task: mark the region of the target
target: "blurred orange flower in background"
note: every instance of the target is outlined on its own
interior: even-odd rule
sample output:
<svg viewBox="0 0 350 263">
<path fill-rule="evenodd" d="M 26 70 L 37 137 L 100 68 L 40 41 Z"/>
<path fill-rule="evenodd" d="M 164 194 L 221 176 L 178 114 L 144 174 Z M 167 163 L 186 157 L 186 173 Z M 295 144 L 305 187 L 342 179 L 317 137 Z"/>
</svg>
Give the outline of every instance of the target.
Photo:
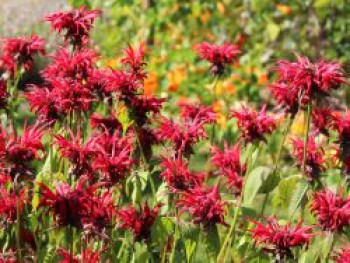
<svg viewBox="0 0 350 263">
<path fill-rule="evenodd" d="M 144 94 L 146 95 L 150 95 L 154 94 L 158 87 L 158 77 L 157 73 L 153 72 L 150 72 L 144 82 Z"/>
<path fill-rule="evenodd" d="M 291 14 L 292 10 L 291 7 L 287 6 L 289 5 L 281 4 L 276 4 L 276 9 L 283 14 L 287 15 Z"/>
<path fill-rule="evenodd" d="M 184 66 L 177 66 L 169 71 L 167 75 L 168 83 L 169 83 L 168 87 L 168 91 L 173 92 L 178 90 L 181 83 L 187 78 L 187 74 Z"/>
</svg>

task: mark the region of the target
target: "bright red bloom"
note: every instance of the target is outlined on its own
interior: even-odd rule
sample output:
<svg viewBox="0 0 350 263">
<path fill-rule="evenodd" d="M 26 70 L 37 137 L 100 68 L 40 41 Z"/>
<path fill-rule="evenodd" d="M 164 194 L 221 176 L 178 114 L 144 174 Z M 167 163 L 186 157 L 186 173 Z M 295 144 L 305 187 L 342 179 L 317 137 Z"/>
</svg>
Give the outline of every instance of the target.
<svg viewBox="0 0 350 263">
<path fill-rule="evenodd" d="M 335 257 L 334 258 L 336 263 L 350 263 L 350 246 L 349 244 L 345 246 L 344 246 L 337 252 Z"/>
<path fill-rule="evenodd" d="M 241 164 L 241 147 L 239 144 L 233 147 L 228 147 L 226 142 L 223 151 L 216 147 L 212 147 L 212 158 L 211 160 L 214 166 L 219 169 L 220 174 L 224 175 L 227 179 L 228 187 L 236 189 L 236 194 L 240 193 L 243 185 L 243 177 L 246 171 L 246 164 Z"/>
<path fill-rule="evenodd" d="M 241 53 L 241 51 L 237 45 L 233 45 L 229 43 L 222 45 L 215 45 L 205 42 L 203 42 L 195 47 L 195 50 L 199 56 L 203 59 L 208 61 L 212 63 L 211 70 L 213 74 L 218 75 L 223 74 L 224 70 L 224 65 L 233 63 L 234 59 L 236 59 L 237 55 Z"/>
<path fill-rule="evenodd" d="M 118 183 L 125 178 L 126 174 L 130 172 L 134 161 L 131 156 L 133 150 L 133 146 L 130 140 L 130 137 L 128 136 L 121 138 L 119 137 L 118 133 L 111 135 L 105 133 L 98 137 L 98 139 L 96 148 L 98 153 L 93 163 L 93 168 L 100 171 L 102 175 L 102 181 L 114 184 Z"/>
<path fill-rule="evenodd" d="M 218 224 L 222 224 L 227 225 L 224 221 L 224 216 L 225 212 L 224 207 L 228 202 L 221 201 L 218 185 L 212 188 L 208 188 L 200 186 L 196 186 L 187 192 L 183 192 L 180 200 L 179 200 L 177 205 L 181 208 L 181 213 L 186 212 L 190 213 L 193 218 L 193 222 L 196 224 L 201 224 L 205 227 L 212 225 Z"/>
<path fill-rule="evenodd" d="M 34 56 L 39 53 L 45 56 L 45 50 L 44 46 L 45 44 L 45 40 L 35 35 L 29 37 L 9 38 L 0 40 L 3 43 L 0 47 L 0 51 L 2 51 L 2 55 L 0 57 L 0 68 L 1 68 L 13 74 L 17 71 L 22 67 L 27 71 L 30 71 L 33 67 L 34 60 Z"/>
<path fill-rule="evenodd" d="M 40 158 L 39 152 L 44 152 L 44 148 L 41 140 L 46 126 L 42 125 L 38 121 L 35 125 L 27 127 L 27 124 L 24 125 L 23 132 L 21 136 L 16 135 L 12 127 L 10 134 L 2 127 L 0 127 L 1 134 L 0 147 L 0 163 L 5 173 L 10 175 L 13 179 L 17 175 L 31 175 L 32 173 L 30 166 L 30 162 L 36 159 Z"/>
<path fill-rule="evenodd" d="M 308 144 L 307 152 L 306 169 L 307 174 L 310 178 L 312 180 L 319 177 L 321 172 L 325 170 L 325 166 L 324 149 L 320 144 L 316 144 L 315 138 L 315 134 L 313 134 L 309 137 Z M 297 160 L 299 166 L 303 166 L 304 140 L 295 136 L 292 141 L 294 148 L 292 154 Z"/>
<path fill-rule="evenodd" d="M 83 7 L 69 11 L 63 12 L 57 12 L 50 15 L 46 17 L 46 21 L 51 22 L 51 29 L 59 32 L 60 34 L 63 30 L 65 32 L 63 36 L 64 36 L 65 41 L 69 41 L 75 46 L 80 47 L 88 41 L 91 29 L 92 29 L 94 21 L 101 12 L 100 10 L 95 10 L 87 11 L 85 5 Z"/>
<path fill-rule="evenodd" d="M 176 150 L 178 154 L 183 153 L 186 155 L 193 154 L 193 145 L 199 141 L 199 140 L 207 137 L 204 127 L 204 122 L 198 119 L 180 124 L 172 121 L 164 117 L 159 121 L 160 125 L 157 135 L 159 140 L 168 140 L 172 142 L 175 146 L 175 150 Z"/>
<path fill-rule="evenodd" d="M 277 102 L 279 107 L 283 108 L 286 113 L 290 113 L 292 118 L 296 115 L 299 109 L 299 94 L 297 89 L 292 88 L 288 85 L 284 83 L 280 82 L 278 82 L 274 84 L 269 86 L 269 88 L 272 94 Z"/>
<path fill-rule="evenodd" d="M 301 227 L 301 221 L 294 227 L 289 224 L 284 225 L 280 225 L 275 217 L 269 217 L 267 220 L 268 225 L 263 225 L 261 222 L 253 221 L 256 225 L 255 229 L 250 230 L 254 239 L 256 243 L 261 244 L 265 244 L 264 248 L 265 250 L 274 254 L 278 260 L 285 260 L 286 257 L 293 258 L 293 255 L 291 249 L 294 247 L 307 245 L 310 241 L 314 235 L 309 231 L 313 228 L 311 226 Z"/>
<path fill-rule="evenodd" d="M 169 158 L 163 158 L 160 165 L 163 170 L 159 176 L 164 179 L 167 183 L 171 190 L 176 191 L 187 191 L 194 187 L 202 184 L 204 177 L 204 173 L 198 173 L 188 170 L 188 162 L 182 159 L 182 155 L 178 157 L 173 159 Z"/>
<path fill-rule="evenodd" d="M 135 241 L 146 241 L 149 239 L 151 232 L 151 228 L 155 221 L 159 213 L 161 207 L 161 203 L 157 205 L 151 210 L 146 202 L 142 207 L 140 204 L 140 209 L 138 210 L 134 207 L 131 206 L 118 211 L 117 212 L 118 217 L 121 222 L 121 229 L 127 229 L 133 232 Z"/>
<path fill-rule="evenodd" d="M 136 80 L 131 74 L 125 71 L 121 70 L 113 70 L 109 73 L 107 77 L 107 81 L 106 90 L 109 92 L 117 92 L 120 98 L 125 99 L 129 99 L 135 95 L 136 92 L 142 88 L 142 85 L 138 82 Z"/>
<path fill-rule="evenodd" d="M 312 118 L 311 120 L 314 126 L 315 130 L 327 136 L 329 136 L 329 131 L 333 126 L 334 116 L 332 112 L 329 108 L 317 108 L 312 111 Z"/>
<path fill-rule="evenodd" d="M 81 135 L 81 131 L 79 128 L 76 137 L 71 130 L 67 131 L 69 135 L 69 140 L 60 135 L 56 135 L 54 142 L 58 147 L 60 151 L 61 156 L 68 159 L 73 165 L 71 171 L 72 175 L 78 178 L 83 175 L 86 175 L 90 177 L 93 175 L 94 171 L 91 165 L 92 159 L 97 155 L 96 146 L 96 142 L 97 138 L 90 138 L 84 145 Z"/>
<path fill-rule="evenodd" d="M 4 188 L 0 188 L 0 216 L 3 220 L 4 224 L 12 224 L 15 222 L 17 214 L 17 194 L 13 191 L 9 192 Z M 19 202 L 20 200 L 20 212 L 23 211 L 25 203 L 26 203 L 26 192 L 24 187 L 20 191 Z"/>
<path fill-rule="evenodd" d="M 322 95 L 320 94 L 328 95 L 331 90 L 337 88 L 342 84 L 346 83 L 345 78 L 345 74 L 338 62 L 329 62 L 322 60 L 315 63 L 311 63 L 308 58 L 297 55 L 297 62 L 291 62 L 284 60 L 280 60 L 277 67 L 274 68 L 279 74 L 279 81 L 287 84 L 289 89 L 294 89 L 293 94 L 299 94 L 298 97 L 302 105 L 305 105 L 312 96 L 314 98 L 317 94 Z"/>
<path fill-rule="evenodd" d="M 101 130 L 102 131 L 108 131 L 110 135 L 119 130 L 122 130 L 122 125 L 118 119 L 112 114 L 108 116 L 105 117 L 100 114 L 96 113 L 93 113 L 90 118 L 90 120 L 92 128 Z"/>
<path fill-rule="evenodd" d="M 241 110 L 233 111 L 232 117 L 236 118 L 238 126 L 241 132 L 241 137 L 243 141 L 247 143 L 252 142 L 266 141 L 265 134 L 272 134 L 276 127 L 277 123 L 275 118 L 266 114 L 266 105 L 258 112 L 254 110 L 248 108 L 244 106 L 242 106 Z"/>
<path fill-rule="evenodd" d="M 9 93 L 7 91 L 7 85 L 5 80 L 0 78 L 0 109 L 6 109 L 7 107 L 7 102 L 9 95 Z"/>
<path fill-rule="evenodd" d="M 100 253 L 104 250 L 96 251 L 95 252 L 89 247 L 86 249 L 82 249 L 81 254 L 80 256 L 73 256 L 71 259 L 71 256 L 69 252 L 62 248 L 58 249 L 58 250 L 57 254 L 61 256 L 62 257 L 60 261 L 58 262 L 63 263 L 95 263 L 100 262 Z"/>
<path fill-rule="evenodd" d="M 205 123 L 213 123 L 215 122 L 217 117 L 215 112 L 214 111 L 212 106 L 206 106 L 199 103 L 195 104 L 191 104 L 182 102 L 183 103 L 179 103 L 181 117 L 186 121 L 188 120 L 192 121 L 195 119 L 199 119 L 197 120 L 202 121 Z"/>
<path fill-rule="evenodd" d="M 4 251 L 3 248 L 0 252 L 0 262 L 5 263 L 17 263 L 17 250 L 15 248 L 11 248 L 9 249 L 6 250 L 8 251 Z"/>
<path fill-rule="evenodd" d="M 332 191 L 325 189 L 327 190 L 322 190 L 315 193 L 311 207 L 311 212 L 316 216 L 319 223 L 322 227 L 324 229 L 332 231 L 342 231 L 346 226 L 350 226 L 350 198 L 345 199 L 340 195 L 338 195 Z"/>
<path fill-rule="evenodd" d="M 143 81 L 147 76 L 146 72 L 144 71 L 147 64 L 144 59 L 144 47 L 145 46 L 141 45 L 136 49 L 135 50 L 132 46 L 128 45 L 128 49 L 127 47 L 123 52 L 125 56 L 121 59 L 121 63 L 125 66 L 126 66 L 128 71 L 135 79 Z"/>
</svg>

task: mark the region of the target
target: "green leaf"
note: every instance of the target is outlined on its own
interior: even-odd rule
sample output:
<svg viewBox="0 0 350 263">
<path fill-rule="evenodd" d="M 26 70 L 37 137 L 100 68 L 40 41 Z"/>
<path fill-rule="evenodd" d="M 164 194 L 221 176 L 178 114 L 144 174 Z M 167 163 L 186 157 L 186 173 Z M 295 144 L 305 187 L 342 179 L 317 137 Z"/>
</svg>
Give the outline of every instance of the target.
<svg viewBox="0 0 350 263">
<path fill-rule="evenodd" d="M 264 172 L 263 177 L 263 182 L 259 190 L 259 193 L 264 193 L 264 194 L 272 192 L 277 186 L 279 183 L 281 179 L 278 172 L 275 170 L 266 174 Z"/>
<path fill-rule="evenodd" d="M 173 222 L 170 218 L 166 217 L 158 217 L 154 223 L 152 227 L 151 236 L 151 238 L 153 242 L 157 241 L 160 244 L 167 242 L 169 236 L 171 236 L 174 230 L 174 226 L 175 226 Z"/>
<path fill-rule="evenodd" d="M 217 257 L 220 250 L 220 240 L 217 227 L 216 225 L 210 225 L 209 227 L 205 228 L 204 233 L 204 238 L 207 252 L 209 257 L 215 261 Z"/>
<path fill-rule="evenodd" d="M 271 21 L 269 21 L 266 28 L 268 36 L 269 36 L 269 40 L 272 41 L 276 40 L 276 39 L 278 36 L 280 32 L 280 26 L 277 24 Z"/>
<path fill-rule="evenodd" d="M 263 176 L 267 177 L 268 171 L 269 173 L 269 168 L 261 166 L 259 166 L 254 169 L 251 173 L 247 175 L 248 177 L 246 183 L 245 181 L 244 194 L 244 205 L 246 206 L 251 205 L 253 201 L 261 186 L 263 182 Z"/>
<path fill-rule="evenodd" d="M 280 205 L 284 208 L 288 208 L 294 191 L 295 190 L 300 179 L 300 175 L 293 175 L 288 177 L 281 180 L 278 186 L 278 191 L 274 199 L 275 206 L 276 205 Z"/>
<path fill-rule="evenodd" d="M 293 215 L 299 206 L 305 201 L 306 195 L 307 189 L 308 191 L 309 184 L 305 179 L 301 179 L 297 184 L 296 187 L 293 192 L 290 202 L 289 208 L 289 212 Z"/>
</svg>

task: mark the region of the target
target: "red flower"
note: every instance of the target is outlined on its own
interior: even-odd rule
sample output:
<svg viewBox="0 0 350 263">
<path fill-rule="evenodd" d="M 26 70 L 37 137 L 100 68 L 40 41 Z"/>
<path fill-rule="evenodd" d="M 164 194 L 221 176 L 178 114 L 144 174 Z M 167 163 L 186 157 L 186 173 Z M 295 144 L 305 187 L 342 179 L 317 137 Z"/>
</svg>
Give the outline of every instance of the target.
<svg viewBox="0 0 350 263">
<path fill-rule="evenodd" d="M 117 131 L 122 130 L 122 125 L 118 119 L 112 114 L 108 116 L 105 117 L 100 114 L 96 113 L 93 113 L 90 118 L 90 120 L 92 128 L 101 130 L 102 131 L 108 131 L 110 135 L 111 134 L 115 133 Z"/>
<path fill-rule="evenodd" d="M 12 224 L 15 222 L 17 215 L 17 194 L 13 191 L 8 192 L 5 188 L 0 188 L 0 215 L 2 218 L 5 225 L 8 224 Z M 24 187 L 20 191 L 19 202 L 20 200 L 20 207 L 19 205 L 20 212 L 22 212 L 24 208 L 24 206 L 26 202 L 26 192 Z"/>
<path fill-rule="evenodd" d="M 308 141 L 308 145 L 306 165 L 307 174 L 311 180 L 319 177 L 321 172 L 325 170 L 324 150 L 322 146 L 316 143 L 315 138 L 315 134 L 312 134 Z M 294 148 L 292 155 L 297 159 L 298 165 L 303 166 L 303 161 L 304 143 L 303 139 L 297 137 L 293 137 L 292 141 Z"/>
<path fill-rule="evenodd" d="M 180 190 L 187 191 L 194 187 L 202 184 L 204 177 L 204 173 L 196 173 L 188 169 L 188 163 L 180 156 L 174 159 L 168 158 L 163 158 L 160 165 L 163 170 L 159 176 L 164 179 L 173 191 L 182 191 Z"/>
<path fill-rule="evenodd" d="M 345 246 L 344 246 L 337 252 L 335 257 L 334 258 L 336 263 L 349 263 L 350 261 L 350 246 L 349 244 Z"/>
<path fill-rule="evenodd" d="M 231 188 L 235 188 L 236 194 L 240 193 L 243 185 L 243 178 L 241 178 L 245 175 L 246 169 L 246 164 L 241 164 L 241 147 L 239 144 L 234 147 L 228 147 L 226 142 L 223 151 L 216 147 L 212 147 L 212 153 L 213 155 L 211 160 L 214 166 L 218 168 L 220 172 L 220 174 L 224 175 L 227 179 L 228 187 Z"/>
<path fill-rule="evenodd" d="M 44 148 L 41 140 L 46 126 L 42 125 L 38 122 L 34 125 L 28 127 L 26 123 L 24 126 L 23 131 L 21 136 L 17 136 L 12 127 L 10 134 L 2 127 L 0 127 L 2 137 L 0 141 L 0 163 L 3 168 L 5 167 L 5 173 L 11 175 L 12 179 L 17 175 L 28 175 L 32 174 L 30 166 L 30 162 L 36 159 L 40 159 L 39 151 L 43 152 Z"/>
<path fill-rule="evenodd" d="M 0 109 L 6 109 L 7 107 L 7 102 L 9 95 L 9 93 L 7 91 L 7 85 L 5 80 L 0 78 Z"/>
<path fill-rule="evenodd" d="M 237 119 L 238 127 L 241 132 L 241 138 L 247 143 L 252 142 L 266 141 L 265 134 L 271 134 L 276 128 L 276 119 L 273 117 L 266 114 L 266 106 L 263 107 L 260 112 L 255 111 L 244 106 L 242 106 L 241 110 L 233 112 L 232 116 Z"/>
<path fill-rule="evenodd" d="M 299 94 L 299 99 L 304 106 L 312 96 L 313 99 L 317 94 L 322 95 L 328 95 L 331 90 L 337 88 L 342 84 L 346 83 L 345 78 L 345 74 L 338 62 L 329 62 L 322 60 L 315 63 L 311 63 L 308 58 L 297 55 L 297 62 L 291 62 L 284 60 L 280 60 L 275 70 L 279 72 L 279 81 L 287 84 L 289 89 L 294 89 L 293 94 Z"/>
<path fill-rule="evenodd" d="M 314 235 L 310 233 L 311 227 L 309 226 L 305 227 L 301 227 L 301 221 L 294 227 L 289 224 L 284 225 L 280 225 L 275 217 L 269 217 L 267 221 L 268 225 L 264 225 L 259 222 L 253 221 L 256 225 L 255 229 L 250 230 L 254 239 L 256 243 L 261 244 L 265 244 L 264 249 L 269 252 L 273 253 L 276 257 L 276 262 L 284 262 L 286 257 L 293 258 L 291 248 L 298 246 L 303 246 L 308 244 Z"/>
<path fill-rule="evenodd" d="M 164 117 L 159 121 L 160 125 L 157 135 L 159 140 L 168 140 L 174 143 L 177 154 L 183 153 L 188 156 L 188 155 L 193 153 L 193 145 L 199 141 L 200 139 L 207 138 L 207 135 L 204 128 L 204 122 L 198 119 L 180 124 L 174 122 Z"/>
<path fill-rule="evenodd" d="M 2 56 L 0 56 L 0 67 L 7 71 L 11 74 L 14 74 L 22 68 L 29 72 L 33 67 L 34 60 L 33 58 L 36 54 L 40 53 L 45 56 L 45 49 L 44 47 L 45 43 L 43 39 L 35 35 L 33 35 L 29 37 L 9 38 L 0 40 L 0 41 L 4 43 L 0 46 L 0 50 L 2 50 Z"/>
<path fill-rule="evenodd" d="M 97 251 L 94 252 L 89 246 L 88 248 L 84 249 L 81 250 L 81 254 L 79 258 L 79 256 L 73 256 L 71 259 L 71 256 L 69 252 L 62 248 L 59 248 L 57 254 L 61 256 L 63 258 L 58 262 L 63 263 L 95 263 L 100 262 L 100 254 L 104 249 Z M 80 261 L 79 259 L 80 257 Z"/>
<path fill-rule="evenodd" d="M 119 182 L 124 179 L 127 173 L 131 171 L 131 168 L 134 161 L 131 156 L 133 149 L 132 143 L 130 141 L 130 137 L 128 136 L 121 138 L 120 139 L 117 133 L 110 135 L 105 133 L 98 137 L 97 145 L 96 148 L 98 152 L 97 156 L 93 162 L 93 166 L 94 170 L 99 170 L 102 175 L 102 181 L 114 184 Z"/>
<path fill-rule="evenodd" d="M 238 46 L 227 43 L 223 45 L 214 45 L 204 42 L 195 47 L 195 50 L 202 59 L 207 60 L 212 63 L 211 70 L 215 75 L 219 75 L 223 74 L 224 70 L 224 64 L 231 64 L 237 56 L 241 51 Z"/>
<path fill-rule="evenodd" d="M 87 175 L 90 177 L 93 175 L 94 171 L 91 165 L 92 159 L 97 155 L 96 146 L 96 142 L 97 138 L 91 138 L 87 141 L 85 145 L 83 144 L 83 140 L 81 136 L 81 131 L 79 128 L 76 137 L 71 130 L 67 131 L 69 135 L 69 140 L 60 135 L 56 135 L 55 138 L 54 143 L 58 145 L 59 150 L 62 157 L 66 158 L 73 164 L 71 172 L 74 176 L 78 178 L 83 175 Z"/>
<path fill-rule="evenodd" d="M 288 85 L 282 82 L 278 82 L 274 84 L 269 86 L 269 90 L 270 89 L 272 94 L 278 103 L 279 104 L 278 106 L 284 109 L 286 113 L 290 113 L 292 118 L 295 116 L 299 109 L 299 97 L 298 90 L 292 88 Z"/>
<path fill-rule="evenodd" d="M 311 119 L 314 126 L 317 131 L 327 136 L 329 136 L 329 131 L 333 126 L 334 115 L 333 115 L 332 111 L 328 108 L 317 108 L 312 111 L 312 119 Z"/>
<path fill-rule="evenodd" d="M 132 118 L 138 125 L 138 126 L 142 126 L 148 122 L 148 114 L 151 113 L 154 115 L 160 114 L 159 113 L 162 107 L 162 105 L 166 100 L 161 98 L 157 98 L 153 96 L 148 96 L 144 95 L 142 96 L 138 96 L 133 98 L 130 105 L 129 106 L 131 112 Z"/>
<path fill-rule="evenodd" d="M 139 211 L 134 207 L 131 206 L 127 208 L 117 211 L 118 217 L 121 222 L 121 229 L 128 229 L 133 232 L 135 241 L 145 241 L 149 239 L 151 232 L 151 228 L 155 221 L 159 213 L 161 206 L 160 204 L 157 205 L 151 210 L 146 202 L 145 205 L 141 206 Z"/>
<path fill-rule="evenodd" d="M 133 75 L 125 71 L 121 70 L 113 70 L 107 75 L 107 79 L 106 90 L 109 92 L 117 92 L 120 98 L 122 99 L 126 99 L 131 100 L 132 97 L 137 93 L 138 89 L 142 88 L 141 83 L 137 82 Z"/>
<path fill-rule="evenodd" d="M 186 212 L 190 213 L 193 217 L 194 224 L 201 224 L 205 227 L 212 225 L 218 224 L 222 224 L 227 225 L 224 221 L 224 213 L 225 215 L 224 206 L 228 203 L 221 200 L 218 185 L 213 188 L 208 188 L 199 186 L 193 187 L 190 191 L 181 193 L 183 194 L 177 205 L 181 208 L 181 213 Z"/>
<path fill-rule="evenodd" d="M 51 22 L 51 29 L 60 32 L 65 31 L 64 36 L 65 41 L 69 41 L 75 46 L 80 47 L 88 41 L 91 29 L 92 29 L 94 21 L 101 12 L 100 10 L 95 10 L 87 11 L 85 5 L 83 7 L 69 11 L 65 12 L 60 12 L 54 13 L 46 17 L 46 21 Z"/>
<path fill-rule="evenodd" d="M 123 52 L 125 57 L 121 58 L 121 63 L 127 67 L 128 71 L 135 79 L 143 81 L 147 76 L 146 72 L 144 71 L 147 64 L 144 59 L 144 49 L 143 45 L 141 45 L 136 49 L 135 50 L 132 46 L 128 45 L 128 49 L 127 47 Z"/>
<path fill-rule="evenodd" d="M 214 111 L 212 106 L 206 106 L 199 103 L 197 104 L 192 104 L 181 102 L 183 103 L 179 103 L 180 109 L 180 114 L 182 118 L 186 121 L 188 121 L 186 120 L 192 121 L 196 119 L 205 123 L 213 123 L 215 122 L 217 117 Z"/>
<path fill-rule="evenodd" d="M 322 190 L 315 193 L 311 207 L 311 212 L 316 216 L 319 223 L 324 229 L 332 231 L 342 231 L 344 227 L 349 226 L 350 224 L 350 199 L 348 198 L 344 200 L 341 195 L 337 195 L 337 194 L 329 190 Z"/>
</svg>

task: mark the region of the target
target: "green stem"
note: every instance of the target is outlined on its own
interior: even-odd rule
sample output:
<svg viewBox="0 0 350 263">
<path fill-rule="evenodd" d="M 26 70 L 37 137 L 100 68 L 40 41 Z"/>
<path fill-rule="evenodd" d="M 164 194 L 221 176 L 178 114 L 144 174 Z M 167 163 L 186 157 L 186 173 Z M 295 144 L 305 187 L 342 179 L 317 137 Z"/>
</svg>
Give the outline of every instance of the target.
<svg viewBox="0 0 350 263">
<path fill-rule="evenodd" d="M 69 250 L 70 256 L 70 263 L 74 262 L 73 261 L 74 253 L 74 230 L 72 226 L 70 224 L 69 228 L 70 234 L 70 246 Z"/>
<path fill-rule="evenodd" d="M 307 107 L 306 125 L 306 127 L 304 139 L 303 159 L 302 167 L 302 171 L 306 177 L 307 174 L 307 153 L 309 137 L 310 124 L 311 120 L 311 111 L 312 109 L 311 100 L 310 100 Z"/>
<path fill-rule="evenodd" d="M 18 191 L 17 195 L 16 212 L 16 216 L 17 220 L 16 225 L 16 232 L 17 250 L 17 258 L 18 262 L 22 262 L 21 245 L 21 228 L 20 211 L 20 191 Z"/>
<path fill-rule="evenodd" d="M 213 93 L 213 102 L 216 102 L 217 101 L 217 97 L 215 91 L 217 84 L 218 80 L 218 76 L 215 76 L 214 80 L 212 84 L 211 89 Z M 211 146 L 214 142 L 215 136 L 215 123 L 213 123 L 212 126 L 212 128 L 210 140 Z"/>
</svg>

